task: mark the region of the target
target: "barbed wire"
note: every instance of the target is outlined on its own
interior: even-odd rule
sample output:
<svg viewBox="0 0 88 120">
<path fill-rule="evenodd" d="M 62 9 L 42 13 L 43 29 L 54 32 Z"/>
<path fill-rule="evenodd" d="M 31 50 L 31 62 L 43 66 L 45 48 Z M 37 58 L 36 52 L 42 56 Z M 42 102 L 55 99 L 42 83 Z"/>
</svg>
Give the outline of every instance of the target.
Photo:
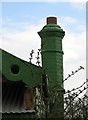
<svg viewBox="0 0 88 120">
<path fill-rule="evenodd" d="M 73 73 L 69 74 L 68 75 L 63 81 L 64 82 L 74 75 L 78 72 L 83 69 L 84 71 L 84 67 L 80 66 L 81 67 L 76 70 L 71 72 Z"/>
<path fill-rule="evenodd" d="M 88 80 L 85 82 L 80 86 L 76 88 L 74 88 L 71 90 L 67 90 L 65 93 L 65 95 L 68 95 L 70 97 L 65 97 L 64 102 L 65 105 L 66 103 L 66 106 L 64 110 L 65 111 L 65 115 L 66 117 L 69 113 L 70 115 L 69 111 L 67 111 L 69 107 L 70 106 L 71 106 L 70 100 L 71 102 L 75 102 L 75 104 L 76 106 L 73 107 L 79 107 L 75 110 L 74 110 L 73 114 L 76 114 L 74 113 L 80 109 L 79 103 L 78 100 L 76 104 L 75 99 L 76 98 L 80 101 L 82 102 L 82 99 L 87 99 L 88 97 L 86 95 L 82 98 L 79 98 L 78 96 L 85 91 L 88 87 L 84 87 L 81 91 L 80 87 L 81 88 L 86 84 Z M 84 67 L 80 66 L 77 70 L 71 72 L 73 73 L 69 74 L 68 74 L 67 78 L 64 79 L 63 82 L 67 81 L 67 80 L 81 70 L 84 70 Z M 36 60 L 37 59 L 36 65 L 37 64 L 39 67 L 41 62 L 40 60 L 40 57 L 41 49 L 38 49 Z M 60 91 L 58 92 L 59 89 L 56 88 L 56 86 L 54 87 L 58 90 L 54 91 L 56 92 L 56 95 L 54 94 L 55 95 L 53 99 L 53 103 L 58 102 L 58 99 L 57 101 L 59 94 L 60 96 Z M 42 102 L 40 103 L 44 105 L 42 105 L 45 110 L 45 107 L 43 99 L 44 101 L 44 92 L 43 91 L 38 89 L 40 93 L 41 99 L 43 102 Z M 28 62 L 32 63 L 33 56 L 34 52 L 34 50 L 31 50 L 30 56 L 29 60 L 31 60 Z M 50 98 L 45 98 L 50 101 L 52 99 Z M 61 88 L 61 84 L 59 83 L 58 84 Z M 42 48 L 43 46 L 45 44 L 42 44 Z M 79 90 L 76 92 L 74 91 Z M 31 72 L 32 74 L 32 69 Z"/>
<path fill-rule="evenodd" d="M 33 56 L 34 52 L 33 48 L 31 51 L 29 60 L 31 60 L 28 62 L 32 63 Z"/>
<path fill-rule="evenodd" d="M 39 66 L 40 66 L 40 62 L 41 64 L 40 59 L 40 53 L 41 49 L 38 49 L 36 60 L 37 59 L 36 65 L 37 63 L 38 65 Z"/>
<path fill-rule="evenodd" d="M 82 87 L 87 83 L 87 81 L 85 82 L 80 86 L 76 88 L 73 88 L 72 90 L 68 90 L 64 93 L 66 94 L 74 91 L 77 90 Z"/>
<path fill-rule="evenodd" d="M 84 88 L 86 87 L 83 88 L 85 89 L 79 91 L 79 93 L 73 93 L 71 97 L 69 93 L 69 100 L 70 99 L 74 100 L 77 96 L 78 97 L 82 92 L 83 94 L 84 90 L 86 90 L 88 87 Z M 71 103 L 69 103 L 64 110 L 66 110 L 70 104 Z M 67 99 L 68 99 L 68 98 L 64 98 Z M 74 95 L 75 95 L 75 96 L 74 97 Z"/>
<path fill-rule="evenodd" d="M 78 98 L 78 100 L 76 100 L 77 102 L 76 102 L 73 104 L 73 101 L 72 101 L 72 107 L 74 107 L 74 110 L 72 114 L 75 114 L 75 112 L 77 112 L 78 110 L 80 110 L 80 109 L 82 110 L 81 108 L 84 107 L 85 110 L 88 109 L 88 106 L 87 105 L 85 105 L 85 102 L 84 99 L 86 100 L 86 99 L 88 99 L 88 96 L 87 95 L 82 96 L 80 99 L 79 97 L 75 97 Z M 67 110 L 65 111 L 65 118 L 68 114 L 70 114 L 70 109 L 72 109 L 71 107 L 69 110 Z M 83 103 L 81 104 L 81 103 Z M 70 101 L 70 100 L 69 100 Z M 71 103 L 70 104 L 71 104 Z M 71 106 L 71 105 L 70 106 Z M 81 105 L 81 106 L 80 105 Z"/>
</svg>

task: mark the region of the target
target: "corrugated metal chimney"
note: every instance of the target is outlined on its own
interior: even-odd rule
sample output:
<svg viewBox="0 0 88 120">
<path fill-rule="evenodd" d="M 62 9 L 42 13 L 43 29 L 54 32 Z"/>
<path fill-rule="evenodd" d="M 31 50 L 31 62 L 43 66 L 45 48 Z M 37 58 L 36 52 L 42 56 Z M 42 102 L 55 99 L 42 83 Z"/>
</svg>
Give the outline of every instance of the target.
<svg viewBox="0 0 88 120">
<path fill-rule="evenodd" d="M 41 47 L 42 59 L 42 63 L 43 69 L 47 75 L 48 77 L 49 91 L 51 100 L 50 103 L 50 107 L 51 117 L 54 118 L 60 118 L 62 120 L 64 119 L 64 101 L 63 96 L 64 92 L 62 91 L 64 91 L 63 84 L 63 55 L 62 44 L 62 40 L 65 34 L 65 33 L 61 28 L 58 24 L 57 26 L 57 18 L 55 17 L 48 17 L 47 20 L 47 26 L 46 24 L 40 32 L 38 32 L 38 33 L 41 38 Z M 56 87 L 59 91 L 59 96 L 56 96 L 56 93 L 51 94 L 51 93 L 54 89 Z M 56 102 L 53 102 L 54 98 L 55 97 L 57 98 Z"/>
</svg>

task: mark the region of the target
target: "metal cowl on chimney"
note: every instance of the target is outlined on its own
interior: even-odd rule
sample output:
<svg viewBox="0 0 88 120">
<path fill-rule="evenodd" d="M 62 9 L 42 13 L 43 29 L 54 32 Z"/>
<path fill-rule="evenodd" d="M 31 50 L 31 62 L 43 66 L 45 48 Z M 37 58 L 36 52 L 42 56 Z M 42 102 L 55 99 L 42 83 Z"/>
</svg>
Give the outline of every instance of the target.
<svg viewBox="0 0 88 120">
<path fill-rule="evenodd" d="M 50 116 L 53 118 L 60 118 L 62 120 L 64 119 L 64 105 L 63 96 L 64 92 L 62 91 L 64 91 L 63 82 L 63 55 L 62 44 L 62 40 L 65 34 L 65 33 L 58 24 L 57 26 L 57 18 L 55 17 L 48 17 L 47 20 L 47 26 L 46 24 L 40 32 L 38 32 L 38 33 L 41 38 L 41 47 L 42 61 L 42 65 L 43 69 L 47 75 L 48 76 L 48 80 L 49 92 L 51 93 L 51 92 L 54 88 L 54 86 L 57 86 L 59 91 L 60 91 L 60 95 L 58 97 L 59 102 L 57 103 L 58 102 L 53 103 L 51 99 L 50 106 L 50 111 L 52 115 Z M 53 100 L 53 98 L 54 94 L 50 94 L 50 96 Z M 56 111 L 58 112 L 55 112 Z"/>
</svg>

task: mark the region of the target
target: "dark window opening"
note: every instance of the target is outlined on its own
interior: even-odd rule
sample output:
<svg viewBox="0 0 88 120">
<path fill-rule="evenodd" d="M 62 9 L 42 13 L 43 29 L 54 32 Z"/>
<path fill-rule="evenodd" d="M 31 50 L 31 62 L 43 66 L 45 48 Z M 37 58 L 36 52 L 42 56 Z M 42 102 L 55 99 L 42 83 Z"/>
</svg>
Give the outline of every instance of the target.
<svg viewBox="0 0 88 120">
<path fill-rule="evenodd" d="M 17 112 L 21 112 L 24 111 L 24 98 L 25 84 L 23 82 L 19 81 L 20 82 L 16 81 L 18 82 L 7 81 L 7 82 L 2 83 L 2 112 L 5 113 Z"/>
<path fill-rule="evenodd" d="M 18 74 L 20 69 L 18 65 L 15 64 L 11 66 L 11 72 L 14 74 Z"/>
</svg>

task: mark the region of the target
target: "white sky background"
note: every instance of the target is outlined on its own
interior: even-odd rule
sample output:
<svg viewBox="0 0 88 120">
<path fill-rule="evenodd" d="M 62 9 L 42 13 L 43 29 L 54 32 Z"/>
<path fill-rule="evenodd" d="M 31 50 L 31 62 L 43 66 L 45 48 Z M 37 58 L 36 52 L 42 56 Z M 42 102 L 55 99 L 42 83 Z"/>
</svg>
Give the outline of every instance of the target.
<svg viewBox="0 0 88 120">
<path fill-rule="evenodd" d="M 58 24 L 65 30 L 66 34 L 63 40 L 64 62 L 64 78 L 65 78 L 69 75 L 67 74 L 71 74 L 71 71 L 74 71 L 79 68 L 80 65 L 84 67 L 85 69 L 85 70 L 81 70 L 76 74 L 70 78 L 65 82 L 65 86 L 64 84 L 66 90 L 74 88 L 79 86 L 84 82 L 86 81 L 86 24 L 85 22 L 84 25 L 78 24 L 78 26 L 76 26 L 74 25 L 78 23 L 80 22 L 76 19 L 69 16 L 58 16 Z M 45 17 L 41 19 L 38 20 L 40 21 L 36 24 L 32 24 L 29 22 L 14 22 L 13 20 L 9 19 L 3 20 L 3 23 L 7 25 L 6 27 L 2 27 L 2 37 L 0 37 L 1 47 L 2 48 L 7 51 L 27 61 L 29 60 L 29 55 L 31 50 L 34 49 L 36 53 L 35 52 L 33 63 L 36 63 L 36 61 L 35 57 L 37 56 L 37 51 L 39 47 L 40 49 L 41 40 L 37 33 L 37 32 L 41 30 L 46 23 L 46 21 Z M 85 3 L 81 4 L 77 3 L 71 3 L 71 5 L 76 11 L 81 10 L 82 10 L 82 5 L 86 4 Z M 72 27 L 70 30 L 70 25 L 73 25 L 80 31 L 78 32 L 73 32 Z M 22 29 L 20 32 L 19 28 L 21 28 Z M 36 19 L 34 17 L 34 15 L 32 19 Z M 16 25 L 18 28 L 19 29 L 16 29 Z M 2 0 L 5 1 L 7 0 Z M 9 25 L 10 27 L 7 26 Z M 1 33 L 1 28 L 0 31 Z"/>
</svg>

